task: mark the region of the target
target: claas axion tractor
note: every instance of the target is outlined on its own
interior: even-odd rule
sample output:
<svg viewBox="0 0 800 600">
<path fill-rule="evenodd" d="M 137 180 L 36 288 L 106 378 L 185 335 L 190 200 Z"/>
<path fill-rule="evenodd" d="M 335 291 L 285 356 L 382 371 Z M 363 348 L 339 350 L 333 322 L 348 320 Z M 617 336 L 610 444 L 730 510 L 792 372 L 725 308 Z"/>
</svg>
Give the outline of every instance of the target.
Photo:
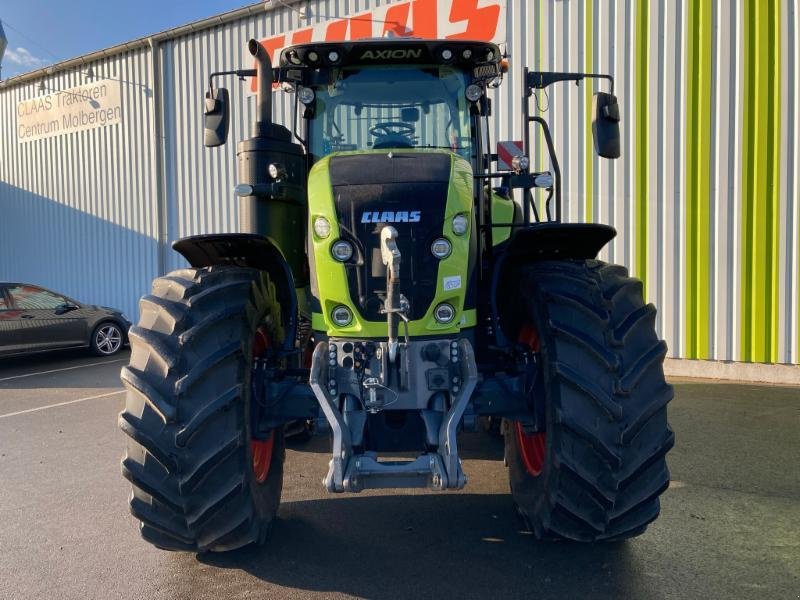
<svg viewBox="0 0 800 600">
<path fill-rule="evenodd" d="M 670 482 L 665 457 L 674 440 L 665 412 L 673 393 L 662 372 L 666 346 L 655 332 L 655 307 L 643 301 L 642 284 L 622 268 L 595 259 L 616 233 L 612 226 L 561 221 L 561 175 L 547 121 L 529 113 L 534 89 L 601 76 L 611 92 L 594 94 L 592 127 L 596 152 L 609 159 L 620 156 L 619 110 L 609 75 L 524 71 L 524 151 L 513 158 L 503 171 L 489 139 L 490 89 L 501 84 L 505 62 L 497 45 L 481 42 L 391 38 L 337 43 L 309 43 L 282 49 L 277 68 L 258 41 L 248 42 L 256 68 L 211 74 L 204 100 L 205 145 L 225 144 L 229 127 L 229 94 L 213 82 L 223 75 L 257 78 L 256 117 L 251 137 L 238 144 L 240 233 L 192 236 L 173 243 L 191 266 L 156 279 L 140 303 L 140 322 L 130 330 L 131 357 L 121 376 L 128 393 L 119 424 L 129 437 L 121 471 L 132 484 L 130 507 L 148 543 L 169 550 L 222 551 L 265 541 L 280 503 L 287 430 L 329 435 L 333 452 L 322 484 L 330 493 L 382 488 L 462 489 L 468 482 L 458 451 L 458 433 L 494 423 L 503 432 L 512 499 L 525 523 L 538 538 L 587 541 L 620 540 L 641 534 L 659 512 L 659 496 Z M 286 127 L 272 122 L 272 93 L 292 93 L 295 119 Z M 535 173 L 529 165 L 532 133 L 541 134 L 549 170 Z"/>
</svg>

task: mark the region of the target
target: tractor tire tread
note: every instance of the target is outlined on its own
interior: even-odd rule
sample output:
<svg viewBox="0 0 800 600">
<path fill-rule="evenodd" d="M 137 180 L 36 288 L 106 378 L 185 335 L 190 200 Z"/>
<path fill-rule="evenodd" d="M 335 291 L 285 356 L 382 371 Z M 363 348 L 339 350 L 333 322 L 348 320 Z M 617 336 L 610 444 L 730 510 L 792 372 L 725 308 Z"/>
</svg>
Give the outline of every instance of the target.
<svg viewBox="0 0 800 600">
<path fill-rule="evenodd" d="M 130 364 L 122 369 L 121 378 L 127 392 L 126 407 L 120 415 L 119 426 L 128 437 L 128 452 L 122 463 L 123 475 L 132 483 L 131 513 L 141 521 L 141 537 L 160 548 L 170 550 L 225 551 L 263 540 L 274 518 L 282 486 L 284 443 L 282 429 L 275 431 L 275 446 L 269 474 L 265 483 L 255 484 L 250 463 L 245 400 L 242 392 L 247 376 L 250 337 L 255 318 L 262 318 L 270 308 L 263 303 L 274 288 L 264 272 L 238 267 L 185 268 L 153 281 L 152 292 L 141 300 L 142 320 L 133 328 Z"/>
<path fill-rule="evenodd" d="M 641 534 L 660 512 L 660 496 L 669 486 L 669 473 L 665 457 L 674 444 L 674 434 L 666 422 L 666 408 L 674 393 L 664 379 L 662 363 L 668 349 L 655 333 L 655 306 L 643 302 L 641 282 L 629 276 L 627 269 L 595 260 L 539 261 L 522 266 L 515 280 L 520 286 L 518 296 L 525 299 L 525 313 L 517 322 L 531 321 L 537 328 L 541 342 L 548 402 L 547 461 L 540 476 L 531 476 L 523 467 L 513 427 L 504 427 L 512 495 L 519 513 L 537 538 L 587 541 L 617 541 Z"/>
</svg>

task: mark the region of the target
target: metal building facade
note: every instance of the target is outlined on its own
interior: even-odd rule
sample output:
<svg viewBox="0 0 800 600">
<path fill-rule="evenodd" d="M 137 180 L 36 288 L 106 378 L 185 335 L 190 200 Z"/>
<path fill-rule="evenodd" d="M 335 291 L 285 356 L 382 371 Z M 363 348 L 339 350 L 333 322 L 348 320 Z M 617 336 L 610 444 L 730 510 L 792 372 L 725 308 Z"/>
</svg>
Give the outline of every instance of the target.
<svg viewBox="0 0 800 600">
<path fill-rule="evenodd" d="M 593 84 L 555 86 L 536 100 L 551 124 L 564 175 L 565 220 L 606 222 L 615 226 L 620 234 L 600 258 L 624 264 L 645 281 L 647 298 L 659 307 L 658 326 L 674 357 L 757 362 L 800 363 L 800 188 L 798 33 L 798 0 L 535 0 L 394 0 L 322 0 L 294 3 L 294 7 L 257 5 L 122 46 L 0 83 L 0 278 L 36 282 L 87 301 L 118 307 L 136 316 L 136 301 L 157 274 L 184 264 L 168 245 L 183 235 L 237 230 L 238 206 L 230 191 L 235 183 L 235 142 L 211 151 L 202 147 L 202 98 L 209 72 L 251 66 L 245 42 L 311 28 L 357 36 L 363 13 L 393 5 L 409 22 L 433 9 L 455 21 L 471 18 L 469 12 L 500 5 L 511 69 L 501 89 L 494 93 L 493 139 L 521 139 L 522 69 L 611 72 L 623 114 L 623 158 L 612 163 L 594 157 L 589 126 Z M 14 131 L 16 103 L 40 95 L 39 85 L 62 90 L 85 82 L 90 66 L 95 77 L 122 81 L 124 119 L 121 124 L 19 144 Z M 230 142 L 246 137 L 255 106 L 245 84 L 228 82 L 233 102 Z M 290 123 L 291 114 L 285 93 L 277 93 L 276 120 Z M 541 148 L 534 152 L 534 164 L 546 169 Z M 311 19 L 303 19 L 295 7 L 308 7 Z"/>
</svg>

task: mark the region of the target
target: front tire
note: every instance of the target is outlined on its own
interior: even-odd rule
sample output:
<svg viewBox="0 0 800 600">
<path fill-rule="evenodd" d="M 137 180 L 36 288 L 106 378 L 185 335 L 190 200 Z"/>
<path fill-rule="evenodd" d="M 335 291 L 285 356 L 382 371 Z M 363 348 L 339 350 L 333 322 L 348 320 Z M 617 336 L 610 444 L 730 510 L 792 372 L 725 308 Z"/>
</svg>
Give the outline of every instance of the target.
<svg viewBox="0 0 800 600">
<path fill-rule="evenodd" d="M 538 538 L 584 541 L 617 540 L 640 535 L 659 514 L 659 496 L 670 484 L 665 455 L 674 444 L 674 435 L 667 422 L 666 407 L 674 393 L 665 380 L 662 365 L 667 345 L 655 335 L 655 306 L 643 302 L 641 282 L 628 276 L 626 268 L 593 261 L 545 261 L 525 266 L 518 272 L 524 309 L 515 313 L 516 332 L 534 331 L 543 382 L 546 432 L 528 432 L 517 422 L 504 423 L 506 452 L 512 495 L 521 516 Z"/>
<path fill-rule="evenodd" d="M 284 452 L 283 429 L 274 430 L 267 440 L 251 441 L 250 407 L 252 359 L 257 336 L 267 332 L 275 342 L 283 339 L 274 287 L 263 272 L 245 268 L 213 267 L 179 270 L 154 281 L 151 293 L 140 300 L 141 320 L 128 332 L 132 350 L 129 366 L 122 368 L 121 379 L 128 391 L 125 409 L 118 418 L 121 429 L 129 436 L 127 454 L 122 463 L 122 473 L 132 483 L 131 513 L 140 520 L 142 537 L 162 550 L 225 551 L 264 540 L 277 513 L 282 488 Z"/>
</svg>

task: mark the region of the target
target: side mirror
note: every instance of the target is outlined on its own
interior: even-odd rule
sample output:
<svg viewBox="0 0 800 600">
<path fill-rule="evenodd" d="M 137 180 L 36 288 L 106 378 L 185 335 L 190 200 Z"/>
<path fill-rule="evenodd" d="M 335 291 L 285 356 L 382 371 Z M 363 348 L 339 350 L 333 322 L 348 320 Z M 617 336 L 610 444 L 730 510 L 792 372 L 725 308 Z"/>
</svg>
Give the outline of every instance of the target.
<svg viewBox="0 0 800 600">
<path fill-rule="evenodd" d="M 207 147 L 216 147 L 225 144 L 228 136 L 230 107 L 228 90 L 224 88 L 216 88 L 215 90 L 206 92 L 204 102 L 204 145 Z"/>
<path fill-rule="evenodd" d="M 620 149 L 621 143 L 619 123 L 620 119 L 619 107 L 615 96 L 608 93 L 600 92 L 593 95 L 593 117 L 592 128 L 595 150 L 599 156 L 604 158 L 615 159 L 620 157 L 621 153 Z"/>
<path fill-rule="evenodd" d="M 65 303 L 57 307 L 55 311 L 55 315 L 61 315 L 79 308 L 78 306 L 70 302 L 65 302 Z"/>
</svg>

